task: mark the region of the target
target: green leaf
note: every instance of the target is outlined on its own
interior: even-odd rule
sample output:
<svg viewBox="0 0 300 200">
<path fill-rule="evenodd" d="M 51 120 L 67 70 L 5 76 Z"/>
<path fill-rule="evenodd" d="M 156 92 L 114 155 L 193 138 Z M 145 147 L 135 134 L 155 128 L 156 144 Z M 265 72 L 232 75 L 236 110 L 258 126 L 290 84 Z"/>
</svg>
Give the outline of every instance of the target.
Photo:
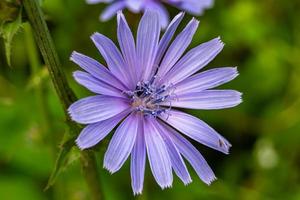
<svg viewBox="0 0 300 200">
<path fill-rule="evenodd" d="M 11 66 L 11 52 L 12 42 L 14 37 L 22 26 L 22 11 L 20 8 L 18 16 L 14 21 L 11 21 L 7 22 L 4 18 L 0 25 L 0 34 L 4 41 L 5 48 L 7 61 L 8 65 Z"/>
<path fill-rule="evenodd" d="M 20 3 L 17 1 L 1 0 L 0 3 L 0 25 L 6 22 L 11 21 L 15 21 L 18 16 L 18 15 L 20 8 Z"/>
<path fill-rule="evenodd" d="M 47 184 L 44 190 L 46 190 L 48 189 L 55 183 L 56 179 L 61 172 L 65 169 L 73 162 L 78 159 L 78 157 L 73 155 L 72 155 L 71 151 L 74 144 L 75 137 L 68 137 L 68 138 L 64 140 L 63 144 L 61 145 L 59 153 L 57 157 L 56 162 L 49 179 Z"/>
</svg>

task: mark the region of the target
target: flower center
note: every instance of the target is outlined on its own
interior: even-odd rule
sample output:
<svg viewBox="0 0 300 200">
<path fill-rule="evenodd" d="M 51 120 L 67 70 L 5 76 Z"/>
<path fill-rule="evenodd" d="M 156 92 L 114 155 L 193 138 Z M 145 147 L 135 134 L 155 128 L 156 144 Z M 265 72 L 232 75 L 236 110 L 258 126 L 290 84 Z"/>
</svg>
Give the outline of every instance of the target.
<svg viewBox="0 0 300 200">
<path fill-rule="evenodd" d="M 172 94 L 173 89 L 172 85 L 166 86 L 167 85 L 158 86 L 154 84 L 154 81 L 156 77 L 155 75 L 150 81 L 140 82 L 137 85 L 134 91 L 127 92 L 127 93 L 130 97 L 132 101 L 132 106 L 135 110 L 147 115 L 156 117 L 163 113 L 164 113 L 171 108 L 171 102 L 170 102 Z M 169 102 L 170 104 L 169 109 L 168 107 L 164 107 L 159 104 L 163 102 Z"/>
</svg>

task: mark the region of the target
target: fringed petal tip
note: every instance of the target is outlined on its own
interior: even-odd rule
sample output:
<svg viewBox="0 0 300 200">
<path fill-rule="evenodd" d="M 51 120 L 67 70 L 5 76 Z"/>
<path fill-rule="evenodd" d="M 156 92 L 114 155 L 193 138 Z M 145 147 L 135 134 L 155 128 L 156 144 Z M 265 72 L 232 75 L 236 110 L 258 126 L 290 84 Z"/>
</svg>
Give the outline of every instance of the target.
<svg viewBox="0 0 300 200">
<path fill-rule="evenodd" d="M 232 146 L 225 138 L 220 135 L 218 142 L 218 145 L 221 150 L 221 152 L 227 155 L 230 153 L 230 149 Z"/>
<path fill-rule="evenodd" d="M 186 186 L 193 182 L 191 178 L 190 178 L 187 180 L 183 181 L 183 184 Z"/>
<path fill-rule="evenodd" d="M 133 189 L 133 195 L 136 196 L 141 195 L 143 192 L 143 188 L 138 188 L 140 189 L 135 189 L 137 190 Z"/>
<path fill-rule="evenodd" d="M 195 30 L 196 31 L 200 23 L 200 20 L 199 20 L 194 17 L 189 21 L 189 22 L 186 27 L 192 26 Z M 192 35 L 194 35 L 193 33 Z"/>
<path fill-rule="evenodd" d="M 236 67 L 233 67 L 234 72 L 235 71 L 233 79 L 240 75 L 238 70 L 238 66 L 234 66 Z"/>
<path fill-rule="evenodd" d="M 107 165 L 107 163 L 104 163 L 103 166 L 103 168 L 109 172 L 110 174 L 114 174 L 117 170 L 112 169 L 112 167 Z"/>
<path fill-rule="evenodd" d="M 220 146 L 223 150 L 222 153 L 226 154 L 224 155 L 229 155 L 230 153 L 230 146 L 225 145 L 224 143 L 221 143 L 221 140 L 220 140 L 220 144 L 221 144 L 224 146 L 222 148 L 221 145 Z"/>
<path fill-rule="evenodd" d="M 134 188 L 133 190 L 133 195 L 135 196 L 142 195 L 143 188 L 142 188 L 135 190 Z M 160 186 L 163 190 L 166 189 L 171 188 L 172 187 L 172 183 L 171 185 L 165 186 L 164 187 Z M 184 185 L 190 184 L 188 183 Z"/>
<path fill-rule="evenodd" d="M 75 141 L 75 143 L 77 146 L 81 151 L 86 149 L 89 147 L 87 147 L 82 143 L 83 142 L 79 140 L 81 139 L 77 138 Z"/>
<path fill-rule="evenodd" d="M 237 102 L 236 106 L 242 103 L 243 102 L 243 98 L 241 97 L 243 97 L 243 93 L 242 92 L 238 92 L 237 90 L 237 94 L 239 97 L 239 102 Z"/>
<path fill-rule="evenodd" d="M 76 115 L 74 112 L 74 104 L 77 102 L 73 102 L 75 103 L 71 104 L 67 110 L 67 111 L 69 115 L 71 120 L 77 123 L 83 124 L 85 123 L 81 123 L 77 120 L 75 115 Z"/>
<path fill-rule="evenodd" d="M 73 71 L 72 74 L 73 77 L 78 83 L 77 79 L 79 74 L 83 72 L 82 71 L 76 70 L 77 71 Z"/>
<path fill-rule="evenodd" d="M 67 112 L 69 115 L 70 116 L 71 120 L 76 122 L 76 120 L 74 120 L 73 116 L 72 105 L 74 104 L 71 104 L 67 110 Z"/>
<path fill-rule="evenodd" d="M 215 38 L 218 43 L 220 43 L 220 44 L 222 48 L 226 45 L 225 44 L 222 40 L 221 36 L 217 36 L 219 37 Z"/>
<path fill-rule="evenodd" d="M 191 23 L 196 23 L 196 26 L 198 26 L 200 22 L 201 21 L 197 19 L 194 17 L 193 16 L 190 22 Z"/>
<path fill-rule="evenodd" d="M 133 195 L 135 196 L 142 195 L 142 190 L 137 190 L 139 191 L 133 191 Z"/>
<path fill-rule="evenodd" d="M 160 185 L 160 186 L 162 190 L 170 188 L 172 188 L 172 182 L 168 183 L 167 183 L 163 185 Z"/>
<path fill-rule="evenodd" d="M 93 42 L 94 42 L 97 36 L 101 36 L 101 34 L 97 32 L 94 32 L 90 37 Z"/>
<path fill-rule="evenodd" d="M 217 36 L 217 37 L 213 39 L 210 41 L 208 42 L 212 42 L 216 44 L 220 45 L 221 49 L 222 48 L 226 45 L 225 44 L 222 40 L 221 36 Z"/>
<path fill-rule="evenodd" d="M 207 180 L 205 181 L 203 180 L 205 184 L 207 184 L 209 187 L 215 180 L 216 182 L 217 178 L 216 176 L 213 176 L 211 177 Z"/>
<path fill-rule="evenodd" d="M 243 102 L 242 95 L 244 94 L 240 92 L 235 90 L 226 90 L 229 91 L 232 93 L 232 104 L 227 106 L 228 107 L 223 107 L 226 108 L 231 108 L 237 106 Z"/>
<path fill-rule="evenodd" d="M 238 76 L 240 75 L 238 71 L 238 66 L 233 66 L 235 67 L 227 67 L 230 68 L 232 72 L 231 73 L 231 74 L 227 76 L 232 78 L 230 79 L 228 79 L 230 80 L 224 83 L 222 84 L 224 84 L 234 79 Z"/>
<path fill-rule="evenodd" d="M 81 54 L 76 51 L 73 51 L 70 56 L 69 60 L 75 63 L 76 63 L 76 57 Z"/>
</svg>

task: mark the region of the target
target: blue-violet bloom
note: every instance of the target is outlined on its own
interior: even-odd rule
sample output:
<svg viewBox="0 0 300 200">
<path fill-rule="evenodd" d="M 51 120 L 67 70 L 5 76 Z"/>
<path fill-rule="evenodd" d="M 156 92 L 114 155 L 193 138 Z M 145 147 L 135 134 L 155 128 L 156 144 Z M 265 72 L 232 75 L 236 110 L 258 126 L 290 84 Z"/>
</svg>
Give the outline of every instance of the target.
<svg viewBox="0 0 300 200">
<path fill-rule="evenodd" d="M 97 95 L 81 99 L 71 105 L 68 110 L 72 119 L 81 124 L 87 124 L 80 134 L 76 141 L 79 148 L 84 149 L 91 148 L 102 140 L 117 126 L 104 157 L 104 166 L 109 172 L 114 173 L 120 169 L 129 156 L 131 156 L 131 172 L 132 186 L 134 194 L 140 194 L 143 188 L 145 165 L 147 155 L 153 176 L 161 188 L 171 187 L 173 179 L 172 169 L 185 185 L 192 181 L 183 157 L 189 162 L 203 182 L 209 184 L 216 178 L 212 170 L 199 152 L 183 135 L 209 147 L 227 154 L 231 146 L 229 142 L 204 122 L 193 116 L 174 108 L 199 109 L 205 110 L 229 108 L 241 104 L 241 93 L 234 90 L 220 89 L 211 89 L 230 81 L 238 75 L 236 67 L 225 67 L 212 69 L 198 73 L 196 73 L 214 59 L 223 48 L 223 44 L 219 38 L 215 38 L 192 49 L 185 53 L 199 24 L 198 20 L 192 19 L 182 31 L 173 39 L 174 34 L 184 15 L 183 13 L 178 14 L 172 21 L 160 39 L 160 33 L 161 27 L 158 13 L 152 10 L 146 10 L 138 26 L 136 42 L 122 12 L 118 12 L 117 21 L 118 19 L 117 36 L 120 49 L 107 37 L 99 33 L 92 34 L 91 38 L 106 62 L 108 69 L 92 58 L 76 52 L 72 53 L 71 60 L 80 66 L 84 71 L 74 71 L 74 77 L 77 82 Z"/>
<path fill-rule="evenodd" d="M 119 10 L 123 10 L 124 8 L 128 8 L 131 12 L 136 13 L 142 12 L 149 9 L 156 10 L 159 14 L 161 22 L 161 25 L 163 28 L 167 26 L 169 22 L 169 15 L 167 10 L 164 6 L 163 3 L 169 4 L 189 13 L 196 16 L 202 15 L 204 10 L 212 7 L 214 3 L 214 0 L 85 0 L 90 4 L 103 3 L 107 3 L 111 4 L 104 10 L 100 17 L 101 21 L 106 21 L 115 15 Z"/>
</svg>

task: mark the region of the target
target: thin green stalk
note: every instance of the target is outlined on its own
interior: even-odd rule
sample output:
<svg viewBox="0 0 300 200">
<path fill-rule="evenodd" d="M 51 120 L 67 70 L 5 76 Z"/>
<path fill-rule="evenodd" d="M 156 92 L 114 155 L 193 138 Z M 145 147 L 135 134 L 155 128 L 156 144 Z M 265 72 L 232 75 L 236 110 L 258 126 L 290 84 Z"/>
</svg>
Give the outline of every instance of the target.
<svg viewBox="0 0 300 200">
<path fill-rule="evenodd" d="M 101 187 L 98 186 L 100 185 L 94 184 L 94 179 L 98 179 L 99 181 L 99 175 L 96 167 L 97 165 L 94 152 L 88 150 L 86 151 L 82 151 L 81 156 L 81 161 L 84 175 L 86 178 L 87 183 L 89 187 L 89 189 L 94 196 L 92 197 L 96 200 L 97 199 L 103 199 L 101 188 Z"/>
<path fill-rule="evenodd" d="M 54 140 L 53 130 L 52 126 L 48 123 L 50 122 L 49 109 L 47 108 L 46 95 L 44 94 L 45 90 L 45 85 L 43 81 L 40 80 L 36 83 L 34 83 L 34 89 L 38 111 L 38 121 L 41 132 L 43 142 L 51 148 L 52 156 L 56 156 L 57 152 L 56 144 Z M 42 67 L 39 56 L 39 53 L 35 43 L 33 33 L 29 23 L 25 23 L 23 27 L 24 28 L 26 48 L 28 56 L 29 63 L 31 71 L 32 81 L 36 78 L 38 73 L 41 71 Z M 62 188 L 56 185 L 52 188 L 55 195 L 59 194 L 59 189 Z"/>
<path fill-rule="evenodd" d="M 36 98 L 38 110 L 39 112 L 39 121 L 44 142 L 45 141 L 49 141 L 46 138 L 49 132 L 52 132 L 51 127 L 49 124 L 49 117 L 46 104 L 46 99 L 44 94 L 43 93 L 44 85 L 39 79 L 38 84 L 34 83 L 34 90 Z M 34 80 L 41 69 L 42 69 L 39 57 L 38 56 L 38 51 L 34 40 L 32 31 L 30 26 L 27 22 L 23 27 L 24 27 L 25 38 L 26 48 L 28 56 L 29 63 L 31 71 L 32 80 Z M 52 138 L 51 141 L 52 143 Z"/>
<path fill-rule="evenodd" d="M 70 88 L 65 76 L 61 68 L 61 65 L 56 51 L 51 37 L 39 5 L 38 4 L 38 0 L 23 0 L 23 4 L 30 23 L 33 29 L 36 41 L 45 62 L 48 68 L 49 72 L 57 93 L 63 106 L 65 112 L 70 105 L 77 99 L 75 95 Z M 68 116 L 67 112 L 66 114 L 67 118 Z"/>
<path fill-rule="evenodd" d="M 64 111 L 70 131 L 69 131 L 72 136 L 77 135 L 80 131 L 80 127 L 75 123 L 71 121 L 67 112 L 67 108 L 76 100 L 76 96 L 70 88 L 64 73 L 63 73 L 57 52 L 56 51 L 42 12 L 37 0 L 22 0 L 27 16 L 32 27 L 33 32 L 38 46 L 48 70 L 56 91 L 58 95 Z M 99 176 L 97 169 L 96 160 L 94 154 L 91 152 L 81 152 L 81 162 L 86 181 L 91 193 L 93 199 L 98 200 L 104 198 L 102 197 L 101 186 Z"/>
</svg>

